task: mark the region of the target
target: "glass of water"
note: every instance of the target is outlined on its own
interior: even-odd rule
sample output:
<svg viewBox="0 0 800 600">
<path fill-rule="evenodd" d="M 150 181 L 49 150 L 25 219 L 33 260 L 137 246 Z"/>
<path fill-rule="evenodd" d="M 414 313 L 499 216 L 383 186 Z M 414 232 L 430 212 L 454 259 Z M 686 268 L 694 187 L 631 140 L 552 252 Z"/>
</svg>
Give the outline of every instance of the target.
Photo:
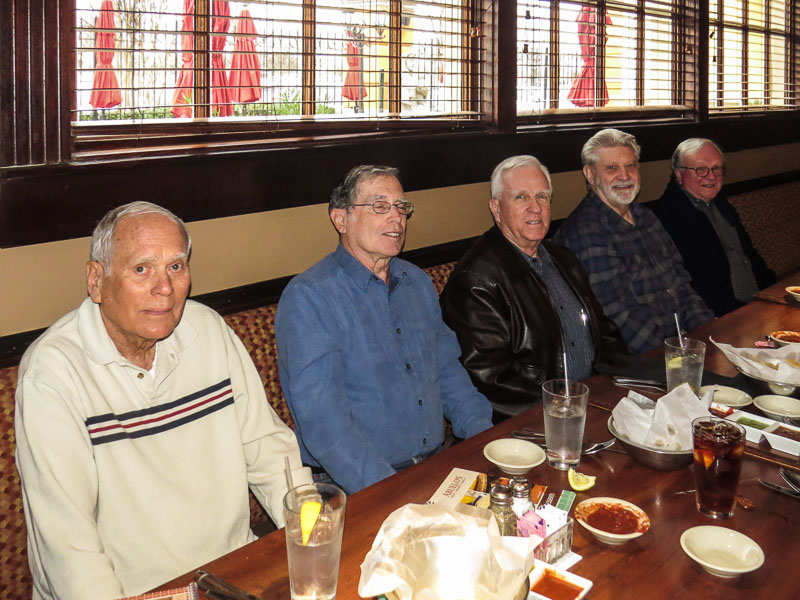
<svg viewBox="0 0 800 600">
<path fill-rule="evenodd" d="M 585 384 L 575 381 L 561 379 L 547 380 L 542 385 L 545 441 L 548 464 L 560 470 L 566 470 L 571 466 L 576 467 L 580 461 L 589 391 Z"/>
<path fill-rule="evenodd" d="M 682 346 L 678 337 L 670 337 L 665 340 L 664 347 L 667 387 L 668 392 L 684 383 L 688 383 L 695 394 L 699 394 L 701 384 L 706 346 L 704 342 L 684 337 Z"/>
<path fill-rule="evenodd" d="M 333 600 L 336 596 L 341 548 L 345 516 L 346 495 L 340 488 L 332 484 L 322 483 L 300 485 L 288 491 L 283 501 L 290 587 L 292 600 Z M 305 502 L 317 502 L 321 504 L 319 515 L 304 543 L 301 521 L 302 507 Z"/>
</svg>

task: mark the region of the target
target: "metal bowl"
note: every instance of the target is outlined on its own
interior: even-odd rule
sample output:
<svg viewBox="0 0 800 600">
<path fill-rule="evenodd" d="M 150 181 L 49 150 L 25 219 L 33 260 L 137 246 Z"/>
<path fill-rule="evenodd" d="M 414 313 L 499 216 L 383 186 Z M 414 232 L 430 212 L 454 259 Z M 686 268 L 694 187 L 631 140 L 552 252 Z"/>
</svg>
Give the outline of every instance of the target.
<svg viewBox="0 0 800 600">
<path fill-rule="evenodd" d="M 628 454 L 637 462 L 645 466 L 653 469 L 667 471 L 684 469 L 693 462 L 693 454 L 692 450 L 658 450 L 634 443 L 624 437 L 618 433 L 614 425 L 614 419 L 612 414 L 608 421 L 608 428 L 610 432 L 619 442 L 625 449 Z"/>
<path fill-rule="evenodd" d="M 752 391 L 752 396 L 765 395 L 774 395 L 789 396 L 800 399 L 800 386 L 796 386 L 791 384 L 787 384 L 766 380 L 746 373 L 736 365 L 734 365 L 741 374 L 745 376 Z"/>
</svg>

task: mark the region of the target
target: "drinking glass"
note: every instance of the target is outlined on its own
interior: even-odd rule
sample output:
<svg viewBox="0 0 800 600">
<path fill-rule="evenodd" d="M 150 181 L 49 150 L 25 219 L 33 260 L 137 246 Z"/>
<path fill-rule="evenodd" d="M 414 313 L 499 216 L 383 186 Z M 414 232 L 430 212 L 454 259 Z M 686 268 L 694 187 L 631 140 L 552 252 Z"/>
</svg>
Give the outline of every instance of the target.
<svg viewBox="0 0 800 600">
<path fill-rule="evenodd" d="M 338 487 L 327 483 L 315 483 L 298 486 L 288 491 L 283 499 L 289 578 L 292 600 L 333 600 L 336 595 L 342 539 L 345 517 L 346 494 Z M 314 501 L 322 503 L 320 514 L 310 534 L 307 544 L 303 544 L 301 525 L 301 508 L 304 502 Z"/>
<path fill-rule="evenodd" d="M 694 455 L 694 469 L 697 508 L 703 514 L 715 519 L 726 519 L 734 516 L 735 499 L 745 445 L 745 430 L 741 425 L 727 420 L 709 416 L 704 416 L 693 420 L 692 425 Z"/>
<path fill-rule="evenodd" d="M 669 337 L 664 342 L 664 349 L 666 369 L 667 392 L 671 391 L 683 383 L 688 383 L 694 393 L 698 395 L 701 384 L 706 346 L 704 342 L 684 337 L 682 346 L 678 337 Z"/>
<path fill-rule="evenodd" d="M 583 383 L 561 379 L 547 380 L 542 385 L 545 441 L 548 464 L 560 470 L 566 470 L 571 466 L 577 466 L 580 462 L 589 390 Z"/>
</svg>

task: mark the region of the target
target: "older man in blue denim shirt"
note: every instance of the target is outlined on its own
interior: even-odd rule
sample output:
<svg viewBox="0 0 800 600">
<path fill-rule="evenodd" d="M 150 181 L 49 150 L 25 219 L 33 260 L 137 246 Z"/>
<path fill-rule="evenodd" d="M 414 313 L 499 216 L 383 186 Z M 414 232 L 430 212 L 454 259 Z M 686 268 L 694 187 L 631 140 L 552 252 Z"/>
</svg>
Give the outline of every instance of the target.
<svg viewBox="0 0 800 600">
<path fill-rule="evenodd" d="M 455 436 L 467 437 L 491 427 L 491 405 L 474 387 L 459 361 L 460 349 L 455 335 L 442 321 L 437 296 L 429 277 L 417 267 L 396 257 L 404 243 L 407 221 L 413 207 L 405 198 L 394 168 L 363 165 L 352 170 L 330 198 L 329 215 L 341 238 L 337 250 L 291 281 L 281 297 L 275 322 L 281 382 L 294 421 L 303 459 L 317 474 L 323 471 L 348 492 L 355 492 L 431 455 L 441 447 L 444 438 L 443 417 L 450 419 Z"/>
</svg>

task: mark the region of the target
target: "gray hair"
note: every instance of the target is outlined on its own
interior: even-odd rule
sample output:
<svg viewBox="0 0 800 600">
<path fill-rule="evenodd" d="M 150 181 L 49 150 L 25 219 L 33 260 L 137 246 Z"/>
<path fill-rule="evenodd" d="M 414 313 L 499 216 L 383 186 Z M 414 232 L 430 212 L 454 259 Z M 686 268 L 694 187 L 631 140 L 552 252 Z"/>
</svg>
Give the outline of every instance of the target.
<svg viewBox="0 0 800 600">
<path fill-rule="evenodd" d="M 392 167 L 380 165 L 360 165 L 350 170 L 347 174 L 344 179 L 333 191 L 330 198 L 328 210 L 329 215 L 333 209 L 341 208 L 345 208 L 355 203 L 357 199 L 358 186 L 363 182 L 367 182 L 381 176 L 390 176 L 399 180 L 399 173 L 398 169 Z"/>
<path fill-rule="evenodd" d="M 716 143 L 709 139 L 703 138 L 690 138 L 680 143 L 676 148 L 672 156 L 671 161 L 672 172 L 674 172 L 681 166 L 684 156 L 694 154 L 706 146 L 710 146 L 717 150 L 722 158 L 723 164 L 725 163 L 725 157 L 722 151 Z"/>
<path fill-rule="evenodd" d="M 504 173 L 519 167 L 531 165 L 537 167 L 544 175 L 548 183 L 549 190 L 552 194 L 552 183 L 549 171 L 538 159 L 531 155 L 517 155 L 508 158 L 499 163 L 492 172 L 491 179 L 491 197 L 499 200 L 503 191 L 503 186 L 502 177 Z"/>
<path fill-rule="evenodd" d="M 149 214 L 160 214 L 170 219 L 178 225 L 186 242 L 186 254 L 189 255 L 191 250 L 191 238 L 183 221 L 169 210 L 155 204 L 144 201 L 136 201 L 118 207 L 108 212 L 100 221 L 93 231 L 90 249 L 90 260 L 98 262 L 103 266 L 106 275 L 111 274 L 111 259 L 114 249 L 113 237 L 116 229 L 120 222 L 126 218 Z"/>
<path fill-rule="evenodd" d="M 639 159 L 641 150 L 634 136 L 616 129 L 608 128 L 598 132 L 589 139 L 584 145 L 581 152 L 581 157 L 582 165 L 586 165 L 593 166 L 598 160 L 598 150 L 602 148 L 627 147 L 633 151 L 638 161 Z"/>
</svg>

